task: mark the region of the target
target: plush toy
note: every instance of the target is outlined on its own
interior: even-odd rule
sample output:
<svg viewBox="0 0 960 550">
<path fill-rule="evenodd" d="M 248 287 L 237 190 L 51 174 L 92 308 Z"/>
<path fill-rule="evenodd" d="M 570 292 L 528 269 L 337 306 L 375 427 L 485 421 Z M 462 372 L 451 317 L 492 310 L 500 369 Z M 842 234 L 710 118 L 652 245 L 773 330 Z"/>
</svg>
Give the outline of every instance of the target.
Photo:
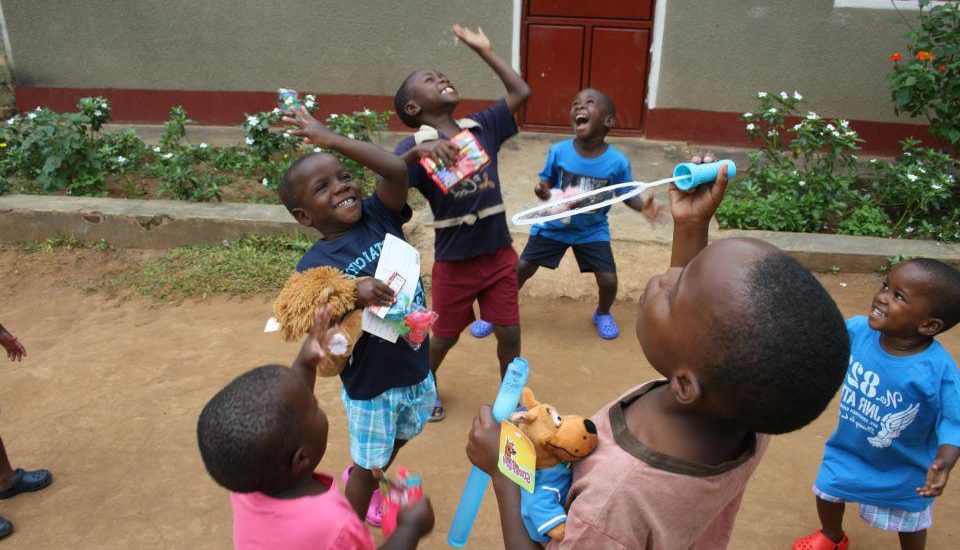
<svg viewBox="0 0 960 550">
<path fill-rule="evenodd" d="M 582 459 L 591 453 L 597 446 L 597 428 L 590 420 L 580 416 L 561 416 L 553 406 L 538 402 L 530 389 L 524 387 L 520 403 L 528 410 L 514 413 L 509 418 L 532 442 L 536 451 L 536 468 L 534 492 L 521 491 L 521 513 L 530 538 L 539 542 L 547 542 L 551 539 L 560 540 L 564 537 L 566 517 L 564 506 L 572 481 L 571 462 Z"/>
<path fill-rule="evenodd" d="M 355 343 L 361 335 L 362 309 L 356 308 L 356 284 L 363 279 L 350 279 L 340 270 L 326 265 L 290 275 L 274 304 L 274 315 L 280 326 L 280 337 L 287 342 L 297 341 L 309 332 L 319 309 L 328 303 L 331 307 L 332 320 L 339 323 L 327 330 L 330 334 L 327 354 L 317 368 L 317 375 L 327 377 L 339 375 L 348 362 Z"/>
</svg>

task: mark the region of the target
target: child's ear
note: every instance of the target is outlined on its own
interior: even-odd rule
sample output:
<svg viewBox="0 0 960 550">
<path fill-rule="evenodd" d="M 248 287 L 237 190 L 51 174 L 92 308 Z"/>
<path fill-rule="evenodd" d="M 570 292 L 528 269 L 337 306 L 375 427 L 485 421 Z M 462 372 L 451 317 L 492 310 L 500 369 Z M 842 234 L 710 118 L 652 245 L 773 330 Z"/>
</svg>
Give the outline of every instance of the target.
<svg viewBox="0 0 960 550">
<path fill-rule="evenodd" d="M 690 405 L 702 398 L 702 389 L 701 384 L 696 374 L 691 370 L 685 367 L 681 367 L 674 372 L 669 381 L 670 389 L 677 401 L 682 405 Z"/>
<path fill-rule="evenodd" d="M 421 110 L 421 108 L 418 104 L 411 100 L 406 103 L 403 108 L 405 113 L 410 116 L 414 117 L 418 115 Z"/>
<path fill-rule="evenodd" d="M 925 320 L 918 329 L 921 334 L 928 337 L 932 337 L 942 331 L 944 324 L 942 319 L 932 317 Z"/>
<path fill-rule="evenodd" d="M 305 470 L 311 468 L 312 461 L 308 454 L 302 446 L 298 447 L 291 460 L 290 467 L 292 473 L 295 477 L 300 474 Z"/>
<path fill-rule="evenodd" d="M 609 130 L 613 128 L 615 124 L 615 116 L 613 115 L 607 115 L 604 119 L 604 125 L 607 130 Z"/>
<path fill-rule="evenodd" d="M 313 227 L 313 222 L 308 213 L 303 209 L 298 207 L 293 209 L 291 213 L 298 222 L 302 225 L 309 227 Z"/>
</svg>

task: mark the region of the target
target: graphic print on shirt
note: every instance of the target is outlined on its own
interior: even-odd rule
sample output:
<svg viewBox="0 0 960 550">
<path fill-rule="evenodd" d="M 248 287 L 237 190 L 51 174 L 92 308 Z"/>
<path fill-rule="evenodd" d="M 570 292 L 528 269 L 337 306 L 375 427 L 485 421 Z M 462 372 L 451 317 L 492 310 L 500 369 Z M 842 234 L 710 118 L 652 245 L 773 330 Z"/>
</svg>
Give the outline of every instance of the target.
<svg viewBox="0 0 960 550">
<path fill-rule="evenodd" d="M 496 189 L 496 182 L 490 180 L 486 168 L 479 173 L 465 179 L 450 190 L 450 195 L 459 200 L 476 194 L 489 189 Z"/>
<path fill-rule="evenodd" d="M 574 190 L 581 192 L 586 192 L 608 186 L 613 182 L 610 179 L 593 177 L 579 174 L 560 169 L 560 173 L 559 178 L 561 191 Z M 612 193 L 599 193 L 599 194 L 577 201 L 570 205 L 570 209 L 596 204 L 609 199 Z"/>
<path fill-rule="evenodd" d="M 840 421 L 848 421 L 858 429 L 867 432 L 866 439 L 875 448 L 889 447 L 912 423 L 917 417 L 920 407 L 919 403 L 904 404 L 901 392 L 884 389 L 881 378 L 876 372 L 867 369 L 851 355 L 845 381 L 842 387 L 840 409 Z"/>
</svg>

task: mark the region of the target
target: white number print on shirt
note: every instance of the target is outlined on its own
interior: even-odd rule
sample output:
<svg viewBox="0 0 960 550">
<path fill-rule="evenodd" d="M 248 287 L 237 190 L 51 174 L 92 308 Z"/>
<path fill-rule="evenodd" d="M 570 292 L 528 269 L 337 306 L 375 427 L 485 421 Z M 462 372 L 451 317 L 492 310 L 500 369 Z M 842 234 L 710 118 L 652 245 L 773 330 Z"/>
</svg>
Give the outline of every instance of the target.
<svg viewBox="0 0 960 550">
<path fill-rule="evenodd" d="M 863 365 L 851 356 L 845 383 L 842 387 L 840 410 L 840 420 L 851 422 L 855 427 L 868 433 L 867 440 L 874 448 L 888 448 L 917 417 L 920 405 L 916 402 L 901 409 L 903 398 L 901 392 L 888 390 L 881 394 L 881 380 L 876 372 L 864 369 Z"/>
</svg>

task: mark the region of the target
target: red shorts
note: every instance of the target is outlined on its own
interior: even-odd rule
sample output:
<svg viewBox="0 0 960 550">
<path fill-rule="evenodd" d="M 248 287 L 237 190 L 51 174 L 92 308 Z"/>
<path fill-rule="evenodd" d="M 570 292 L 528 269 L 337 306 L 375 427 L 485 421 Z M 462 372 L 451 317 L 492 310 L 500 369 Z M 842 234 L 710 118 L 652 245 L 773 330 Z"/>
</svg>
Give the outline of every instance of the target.
<svg viewBox="0 0 960 550">
<path fill-rule="evenodd" d="M 475 319 L 473 304 L 475 300 L 479 302 L 481 318 L 495 325 L 516 325 L 520 323 L 518 292 L 519 286 L 516 270 L 518 256 L 512 246 L 506 246 L 492 253 L 460 261 L 435 261 L 432 270 L 431 307 L 439 316 L 431 331 L 440 338 L 455 338 Z"/>
</svg>

